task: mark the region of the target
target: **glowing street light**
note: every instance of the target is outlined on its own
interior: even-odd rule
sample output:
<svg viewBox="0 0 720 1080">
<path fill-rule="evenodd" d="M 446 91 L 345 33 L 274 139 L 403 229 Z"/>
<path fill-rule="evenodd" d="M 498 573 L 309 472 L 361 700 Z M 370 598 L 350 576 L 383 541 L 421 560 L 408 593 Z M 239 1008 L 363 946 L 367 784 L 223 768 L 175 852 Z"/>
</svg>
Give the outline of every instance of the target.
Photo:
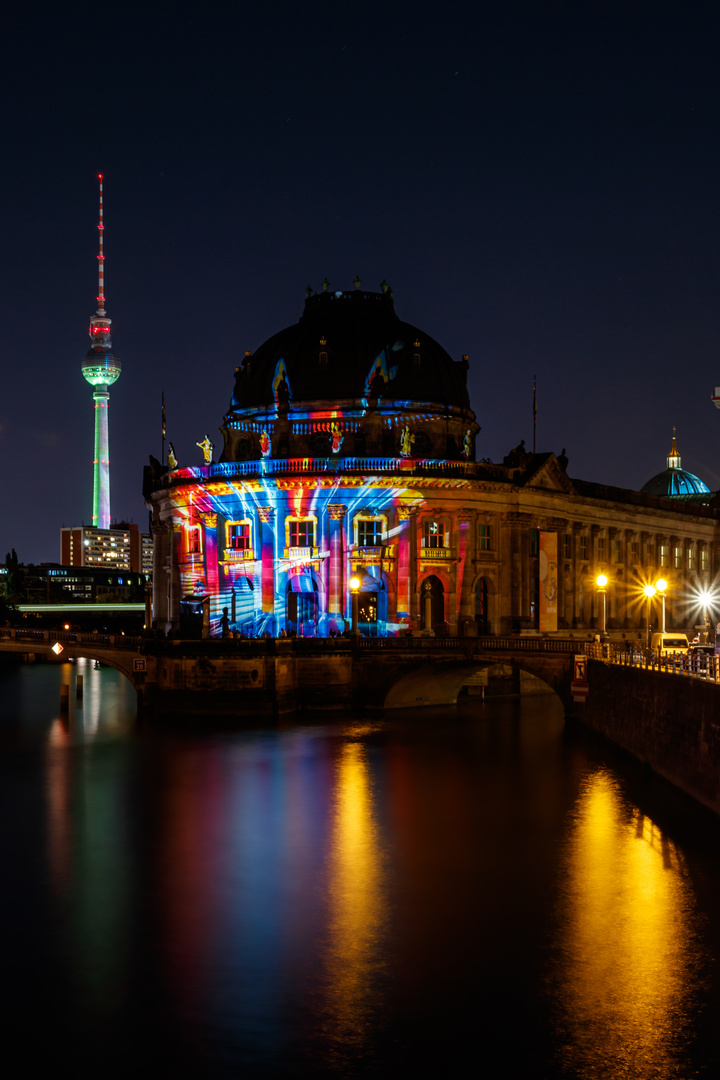
<svg viewBox="0 0 720 1080">
<path fill-rule="evenodd" d="M 349 582 L 351 592 L 352 616 L 352 622 L 351 633 L 356 636 L 358 632 L 358 595 L 360 584 L 360 579 L 354 575 Z"/>
<path fill-rule="evenodd" d="M 665 596 L 667 588 L 667 582 L 663 579 L 659 579 L 655 585 L 656 591 L 661 595 L 662 601 L 662 625 L 661 627 L 663 634 L 666 630 L 665 607 Z"/>
<path fill-rule="evenodd" d="M 711 627 L 709 612 L 714 597 L 712 592 L 708 589 L 704 589 L 698 594 L 698 599 L 702 609 L 703 615 L 703 642 L 707 643 Z"/>
<path fill-rule="evenodd" d="M 647 646 L 649 649 L 650 609 L 653 598 L 658 594 L 662 597 L 662 622 L 661 627 L 663 634 L 666 630 L 665 607 L 666 591 L 668 587 L 667 582 L 663 579 L 659 579 L 654 585 L 650 583 L 644 586 L 642 591 L 647 600 Z"/>
<path fill-rule="evenodd" d="M 596 579 L 596 585 L 597 585 L 601 602 L 600 607 L 600 632 L 603 637 L 606 633 L 606 613 L 607 594 L 606 590 L 608 583 L 608 577 L 604 574 L 599 574 Z"/>
<path fill-rule="evenodd" d="M 649 649 L 650 645 L 650 611 L 652 600 L 656 592 L 656 587 L 651 584 L 646 584 L 642 590 L 647 600 L 646 613 L 646 649 Z"/>
</svg>

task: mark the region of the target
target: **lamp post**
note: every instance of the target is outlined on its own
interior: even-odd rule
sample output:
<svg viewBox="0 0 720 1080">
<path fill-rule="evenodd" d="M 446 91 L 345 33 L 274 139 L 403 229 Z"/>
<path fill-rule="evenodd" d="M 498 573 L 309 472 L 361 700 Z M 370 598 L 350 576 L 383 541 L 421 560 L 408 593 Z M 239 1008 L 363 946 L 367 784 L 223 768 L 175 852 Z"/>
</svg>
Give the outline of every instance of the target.
<svg viewBox="0 0 720 1080">
<path fill-rule="evenodd" d="M 351 629 L 351 634 L 357 637 L 358 631 L 358 593 L 360 585 L 360 579 L 355 576 L 350 579 L 351 601 L 352 624 Z"/>
<path fill-rule="evenodd" d="M 666 592 L 668 585 L 666 581 L 661 578 L 654 584 L 648 584 L 644 586 L 643 592 L 647 599 L 647 643 L 646 647 L 649 648 L 650 641 L 649 637 L 650 627 L 650 610 L 652 599 L 656 594 L 660 595 L 662 602 L 662 614 L 661 629 L 664 634 L 666 627 L 665 608 Z"/>
<path fill-rule="evenodd" d="M 650 644 L 650 612 L 652 599 L 655 594 L 656 590 L 655 586 L 651 584 L 644 585 L 643 592 L 647 600 L 646 617 L 646 649 L 649 650 Z"/>
<path fill-rule="evenodd" d="M 661 629 L 663 633 L 666 631 L 665 603 L 667 583 L 664 579 L 660 579 L 656 582 L 655 587 L 656 591 L 661 595 L 662 603 L 662 622 Z"/>
<path fill-rule="evenodd" d="M 608 577 L 604 574 L 600 574 L 596 579 L 596 583 L 599 592 L 600 606 L 600 633 L 603 638 L 606 636 L 606 618 L 607 612 L 606 608 L 607 598 L 607 594 L 606 590 L 608 583 Z"/>
<path fill-rule="evenodd" d="M 711 592 L 706 589 L 700 593 L 699 598 L 701 604 L 703 616 L 702 637 L 703 643 L 707 643 L 710 634 L 711 626 L 709 615 L 710 606 L 712 598 Z"/>
</svg>

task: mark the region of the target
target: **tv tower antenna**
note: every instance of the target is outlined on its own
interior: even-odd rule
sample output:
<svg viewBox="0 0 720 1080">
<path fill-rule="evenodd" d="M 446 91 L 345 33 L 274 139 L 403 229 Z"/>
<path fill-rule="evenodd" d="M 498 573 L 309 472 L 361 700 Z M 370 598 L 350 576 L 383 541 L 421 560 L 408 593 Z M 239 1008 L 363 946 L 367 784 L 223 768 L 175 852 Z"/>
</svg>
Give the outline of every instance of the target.
<svg viewBox="0 0 720 1080">
<path fill-rule="evenodd" d="M 92 344 L 82 363 L 82 375 L 93 387 L 95 418 L 93 476 L 93 503 L 92 524 L 99 528 L 110 528 L 109 451 L 108 426 L 109 388 L 121 374 L 121 362 L 112 350 L 111 335 L 111 319 L 106 315 L 104 289 L 104 260 L 103 175 L 99 173 L 99 214 L 98 233 L 99 237 L 97 314 L 91 318 L 89 333 Z"/>
</svg>

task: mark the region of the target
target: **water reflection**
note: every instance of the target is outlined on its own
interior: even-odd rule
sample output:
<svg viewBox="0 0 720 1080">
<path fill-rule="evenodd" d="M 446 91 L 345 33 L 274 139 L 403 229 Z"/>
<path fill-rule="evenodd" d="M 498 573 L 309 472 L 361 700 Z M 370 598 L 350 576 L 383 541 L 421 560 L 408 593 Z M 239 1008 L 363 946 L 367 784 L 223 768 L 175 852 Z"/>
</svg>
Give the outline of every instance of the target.
<svg viewBox="0 0 720 1080">
<path fill-rule="evenodd" d="M 601 767 L 583 785 L 565 851 L 560 921 L 565 930 L 561 939 L 561 958 L 556 974 L 564 1070 L 572 1076 L 653 1078 L 680 1075 L 699 963 L 692 929 L 693 899 L 682 856 L 652 822 L 624 802 L 613 774 Z"/>
<path fill-rule="evenodd" d="M 153 1060 L 175 1076 L 328 1076 L 464 1075 L 468 1058 L 523 1078 L 646 1078 L 719 1074 L 714 1022 L 720 1000 L 711 956 L 720 955 L 713 919 L 720 887 L 716 830 L 704 847 L 659 797 L 665 831 L 647 813 L 646 785 L 638 785 L 640 810 L 622 794 L 632 769 L 608 768 L 596 747 L 563 734 L 563 717 L 551 703 L 488 703 L 476 717 L 439 713 L 360 722 L 290 722 L 230 733 L 197 728 L 192 733 L 133 727 L 132 691 L 114 671 L 87 666 L 87 697 L 78 703 L 72 681 L 69 714 L 59 715 L 59 679 L 75 669 L 42 666 L 6 681 L 0 696 L 0 860 L 13 886 L 0 891 L 0 918 L 8 929 L 3 957 L 12 1013 L 5 1022 L 22 1055 L 36 1048 L 38 1071 L 83 1063 L 113 1076 Z M 27 1040 L 22 1024 L 36 1024 L 42 1018 L 43 1040 Z M 93 679 L 100 679 L 100 713 L 92 720 Z M 123 721 L 118 705 L 124 697 L 131 708 Z"/>
<path fill-rule="evenodd" d="M 326 978 L 324 1009 L 327 1018 L 325 1030 L 334 1045 L 355 1056 L 366 1046 L 373 1018 L 382 1014 L 383 1002 L 378 980 L 382 968 L 383 932 L 386 920 L 382 857 L 366 748 L 354 740 L 342 746 L 336 768 L 329 853 L 328 908 L 328 927 L 324 959 Z"/>
</svg>

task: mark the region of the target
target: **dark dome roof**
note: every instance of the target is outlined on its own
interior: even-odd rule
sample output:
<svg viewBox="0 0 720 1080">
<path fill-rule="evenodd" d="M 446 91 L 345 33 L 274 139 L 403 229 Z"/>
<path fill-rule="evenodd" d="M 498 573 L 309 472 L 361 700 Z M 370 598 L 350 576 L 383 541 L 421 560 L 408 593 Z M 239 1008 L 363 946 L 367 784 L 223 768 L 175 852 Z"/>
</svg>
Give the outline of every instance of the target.
<svg viewBox="0 0 720 1080">
<path fill-rule="evenodd" d="M 647 482 L 641 489 L 643 493 L 674 498 L 703 494 L 709 494 L 710 490 L 705 483 L 693 474 L 680 468 L 668 468 Z"/>
<path fill-rule="evenodd" d="M 466 383 L 467 360 L 456 361 L 429 335 L 398 318 L 390 292 L 373 293 L 357 290 L 348 292 L 324 292 L 308 297 L 300 322 L 277 333 L 246 358 L 237 374 L 232 409 L 263 407 L 275 401 L 278 382 L 284 375 L 292 404 L 317 401 L 355 401 L 370 396 L 393 402 L 424 402 L 469 409 L 469 400 Z"/>
</svg>

